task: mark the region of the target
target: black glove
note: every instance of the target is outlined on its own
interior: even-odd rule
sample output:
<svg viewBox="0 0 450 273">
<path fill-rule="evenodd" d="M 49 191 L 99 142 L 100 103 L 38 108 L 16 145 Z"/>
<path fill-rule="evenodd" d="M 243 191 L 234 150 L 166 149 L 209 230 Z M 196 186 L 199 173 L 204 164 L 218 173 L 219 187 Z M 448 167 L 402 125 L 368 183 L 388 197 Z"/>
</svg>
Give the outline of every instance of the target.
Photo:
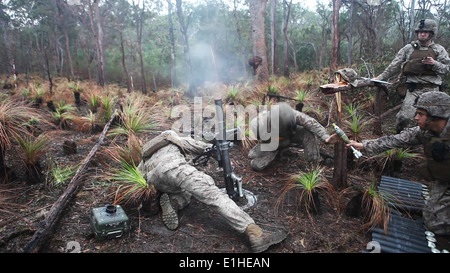
<svg viewBox="0 0 450 273">
<path fill-rule="evenodd" d="M 431 153 L 432 157 L 434 160 L 439 162 L 444 161 L 444 160 L 449 158 L 449 147 L 445 143 L 436 141 L 438 142 L 434 142 L 431 146 Z"/>
</svg>

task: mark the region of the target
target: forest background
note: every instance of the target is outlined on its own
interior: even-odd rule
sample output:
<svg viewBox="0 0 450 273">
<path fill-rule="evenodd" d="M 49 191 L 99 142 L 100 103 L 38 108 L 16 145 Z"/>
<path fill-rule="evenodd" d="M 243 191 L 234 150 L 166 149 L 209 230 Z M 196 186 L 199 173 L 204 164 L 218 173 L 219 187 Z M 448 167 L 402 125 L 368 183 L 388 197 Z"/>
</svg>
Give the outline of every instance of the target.
<svg viewBox="0 0 450 273">
<path fill-rule="evenodd" d="M 116 83 L 131 90 L 141 90 L 144 94 L 164 88 L 177 88 L 188 84 L 191 95 L 195 95 L 195 88 L 206 82 L 222 82 L 228 84 L 247 80 L 253 76 L 253 68 L 247 63 L 250 57 L 257 55 L 263 58 L 262 68 L 268 69 L 265 75 L 257 75 L 260 80 L 266 81 L 273 75 L 287 76 L 291 73 L 328 68 L 332 71 L 339 66 L 353 67 L 361 77 L 374 77 L 384 69 L 399 49 L 415 38 L 414 27 L 421 18 L 432 18 L 437 21 L 439 30 L 435 40 L 446 48 L 450 46 L 449 24 L 450 8 L 446 0 L 342 0 L 316 1 L 315 5 L 305 5 L 307 1 L 277 0 L 203 0 L 196 1 L 178 0 L 45 0 L 1 0 L 0 13 L 0 73 L 9 75 L 20 74 L 22 79 L 27 81 L 34 75 L 51 81 L 52 77 L 66 77 L 70 80 L 92 80 L 103 86 L 107 83 Z"/>
</svg>

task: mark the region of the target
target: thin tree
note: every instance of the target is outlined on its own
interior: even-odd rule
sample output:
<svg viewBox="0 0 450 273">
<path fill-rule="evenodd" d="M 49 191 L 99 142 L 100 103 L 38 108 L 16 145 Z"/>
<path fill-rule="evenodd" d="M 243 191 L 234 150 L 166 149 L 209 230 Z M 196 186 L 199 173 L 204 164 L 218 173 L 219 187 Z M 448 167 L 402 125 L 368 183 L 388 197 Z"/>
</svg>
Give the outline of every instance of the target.
<svg viewBox="0 0 450 273">
<path fill-rule="evenodd" d="M 277 6 L 278 0 L 271 0 L 271 8 L 270 13 L 271 17 L 271 25 L 270 23 L 271 29 L 271 57 L 272 71 L 272 75 L 278 73 L 278 54 L 277 45 L 278 41 L 277 16 Z"/>
<path fill-rule="evenodd" d="M 176 88 L 177 84 L 176 63 L 176 55 L 175 38 L 173 26 L 172 14 L 173 8 L 172 2 L 171 0 L 167 0 L 168 6 L 168 14 L 169 30 L 169 34 L 171 49 L 171 86 Z"/>
<path fill-rule="evenodd" d="M 341 0 L 333 0 L 332 26 L 332 50 L 331 54 L 330 71 L 331 72 L 335 71 L 338 67 L 339 57 L 340 41 L 339 20 L 339 13 L 341 5 Z"/>
<path fill-rule="evenodd" d="M 269 79 L 268 61 L 267 54 L 267 50 L 265 32 L 265 14 L 267 6 L 267 0 L 250 0 L 249 2 L 251 21 L 252 34 L 253 42 L 253 52 L 254 56 L 259 56 L 262 60 L 261 64 L 257 70 L 256 74 L 258 81 L 263 82 L 267 82 Z"/>
<path fill-rule="evenodd" d="M 283 27 L 284 48 L 284 59 L 283 74 L 285 77 L 289 77 L 289 48 L 288 29 L 288 25 L 291 12 L 292 2 L 292 0 L 289 3 L 285 0 L 284 1 L 284 5 L 285 15 Z"/>
<path fill-rule="evenodd" d="M 103 87 L 106 81 L 105 60 L 104 56 L 103 41 L 104 37 L 102 23 L 101 25 L 101 20 L 99 4 L 101 0 L 88 0 L 89 16 L 91 25 L 91 29 L 94 36 L 96 42 L 97 72 L 97 81 L 99 85 Z"/>
<path fill-rule="evenodd" d="M 70 48 L 70 42 L 69 38 L 68 31 L 67 21 L 69 17 L 69 10 L 67 4 L 68 3 L 65 3 L 61 0 L 56 0 L 57 11 L 57 21 L 60 28 L 64 36 L 65 45 L 65 49 L 68 60 L 69 70 L 69 79 L 73 80 L 75 78 L 73 66 L 72 56 Z"/>
<path fill-rule="evenodd" d="M 137 3 L 133 0 L 134 15 L 136 27 L 137 41 L 137 49 L 139 57 L 140 62 L 141 78 L 141 90 L 143 94 L 147 94 L 147 90 L 145 73 L 144 66 L 142 47 L 142 41 L 143 27 L 145 19 L 145 1 L 143 1 L 142 5 L 142 9 L 139 8 L 139 2 Z"/>
</svg>

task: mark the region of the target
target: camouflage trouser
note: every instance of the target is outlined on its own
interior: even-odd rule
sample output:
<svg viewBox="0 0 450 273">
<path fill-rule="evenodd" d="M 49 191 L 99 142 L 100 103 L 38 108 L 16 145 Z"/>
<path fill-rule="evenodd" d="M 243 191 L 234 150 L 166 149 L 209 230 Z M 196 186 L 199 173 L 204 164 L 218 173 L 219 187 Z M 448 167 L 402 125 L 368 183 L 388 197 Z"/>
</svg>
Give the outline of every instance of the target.
<svg viewBox="0 0 450 273">
<path fill-rule="evenodd" d="M 431 194 L 423 211 L 424 222 L 426 226 L 429 230 L 433 232 L 437 235 L 450 235 L 450 185 L 446 182 L 440 182 L 435 182 L 431 191 Z"/>
<path fill-rule="evenodd" d="M 408 90 L 407 91 L 402 103 L 401 110 L 397 113 L 396 118 L 396 129 L 398 133 L 404 129 L 410 127 L 415 126 L 414 116 L 417 108 L 413 106 L 417 97 L 424 93 L 432 91 L 439 91 L 438 87 L 435 88 L 430 88 L 416 89 L 412 92 Z"/>
<path fill-rule="evenodd" d="M 155 188 L 162 192 L 167 193 L 172 201 L 177 201 L 179 210 L 185 207 L 189 204 L 192 197 L 205 204 L 211 206 L 223 216 L 230 225 L 234 229 L 241 233 L 245 232 L 248 225 L 254 223 L 254 220 L 245 212 L 224 192 L 217 187 L 213 178 L 203 172 L 188 164 L 185 158 L 179 151 L 178 147 L 174 145 L 169 145 L 160 149 L 147 160 L 139 165 L 139 169 L 145 174 L 147 181 L 155 186 Z"/>
<path fill-rule="evenodd" d="M 280 141 L 280 146 L 278 150 L 272 151 L 261 151 L 260 144 L 257 145 L 251 149 L 248 155 L 248 158 L 251 159 L 251 166 L 253 170 L 257 171 L 261 171 L 268 167 L 276 158 L 276 157 L 281 150 L 288 148 L 291 143 L 297 143 L 302 145 L 304 149 L 305 159 L 309 162 L 319 162 L 321 158 L 320 155 L 319 149 L 315 135 L 301 126 L 297 126 L 295 134 L 290 140 L 286 141 Z"/>
</svg>

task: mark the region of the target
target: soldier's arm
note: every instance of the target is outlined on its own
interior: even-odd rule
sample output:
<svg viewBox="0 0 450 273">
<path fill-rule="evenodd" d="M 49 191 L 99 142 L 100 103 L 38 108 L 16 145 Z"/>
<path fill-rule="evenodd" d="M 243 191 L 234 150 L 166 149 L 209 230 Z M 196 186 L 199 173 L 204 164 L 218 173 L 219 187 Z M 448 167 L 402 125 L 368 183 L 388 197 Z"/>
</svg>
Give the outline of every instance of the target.
<svg viewBox="0 0 450 273">
<path fill-rule="evenodd" d="M 301 112 L 295 110 L 295 114 L 296 124 L 304 127 L 311 132 L 321 139 L 322 141 L 326 142 L 330 137 L 330 136 L 326 130 L 318 121 L 311 117 Z"/>
<path fill-rule="evenodd" d="M 406 148 L 417 145 L 421 144 L 421 136 L 422 132 L 418 126 L 406 129 L 399 134 L 380 137 L 381 138 L 370 140 L 362 140 L 362 146 L 357 147 L 351 143 L 349 145 L 353 146 L 358 149 L 364 149 L 367 155 L 375 155 L 394 148 Z"/>
<path fill-rule="evenodd" d="M 434 71 L 438 74 L 444 75 L 450 72 L 450 59 L 448 53 L 445 49 L 444 47 L 438 45 L 437 48 L 437 54 L 438 56 L 436 61 L 435 59 L 435 63 L 433 67 L 433 71 Z"/>
<path fill-rule="evenodd" d="M 408 45 L 402 48 L 396 55 L 394 59 L 389 65 L 377 78 L 378 79 L 384 81 L 388 80 L 390 78 L 395 75 L 399 73 L 402 65 L 406 60 L 407 53 L 412 47 L 409 43 Z"/>
<path fill-rule="evenodd" d="M 202 154 L 206 149 L 211 147 L 213 145 L 202 141 L 193 139 L 194 138 L 188 137 L 180 137 L 182 148 L 183 146 L 184 151 L 190 154 Z"/>
</svg>

